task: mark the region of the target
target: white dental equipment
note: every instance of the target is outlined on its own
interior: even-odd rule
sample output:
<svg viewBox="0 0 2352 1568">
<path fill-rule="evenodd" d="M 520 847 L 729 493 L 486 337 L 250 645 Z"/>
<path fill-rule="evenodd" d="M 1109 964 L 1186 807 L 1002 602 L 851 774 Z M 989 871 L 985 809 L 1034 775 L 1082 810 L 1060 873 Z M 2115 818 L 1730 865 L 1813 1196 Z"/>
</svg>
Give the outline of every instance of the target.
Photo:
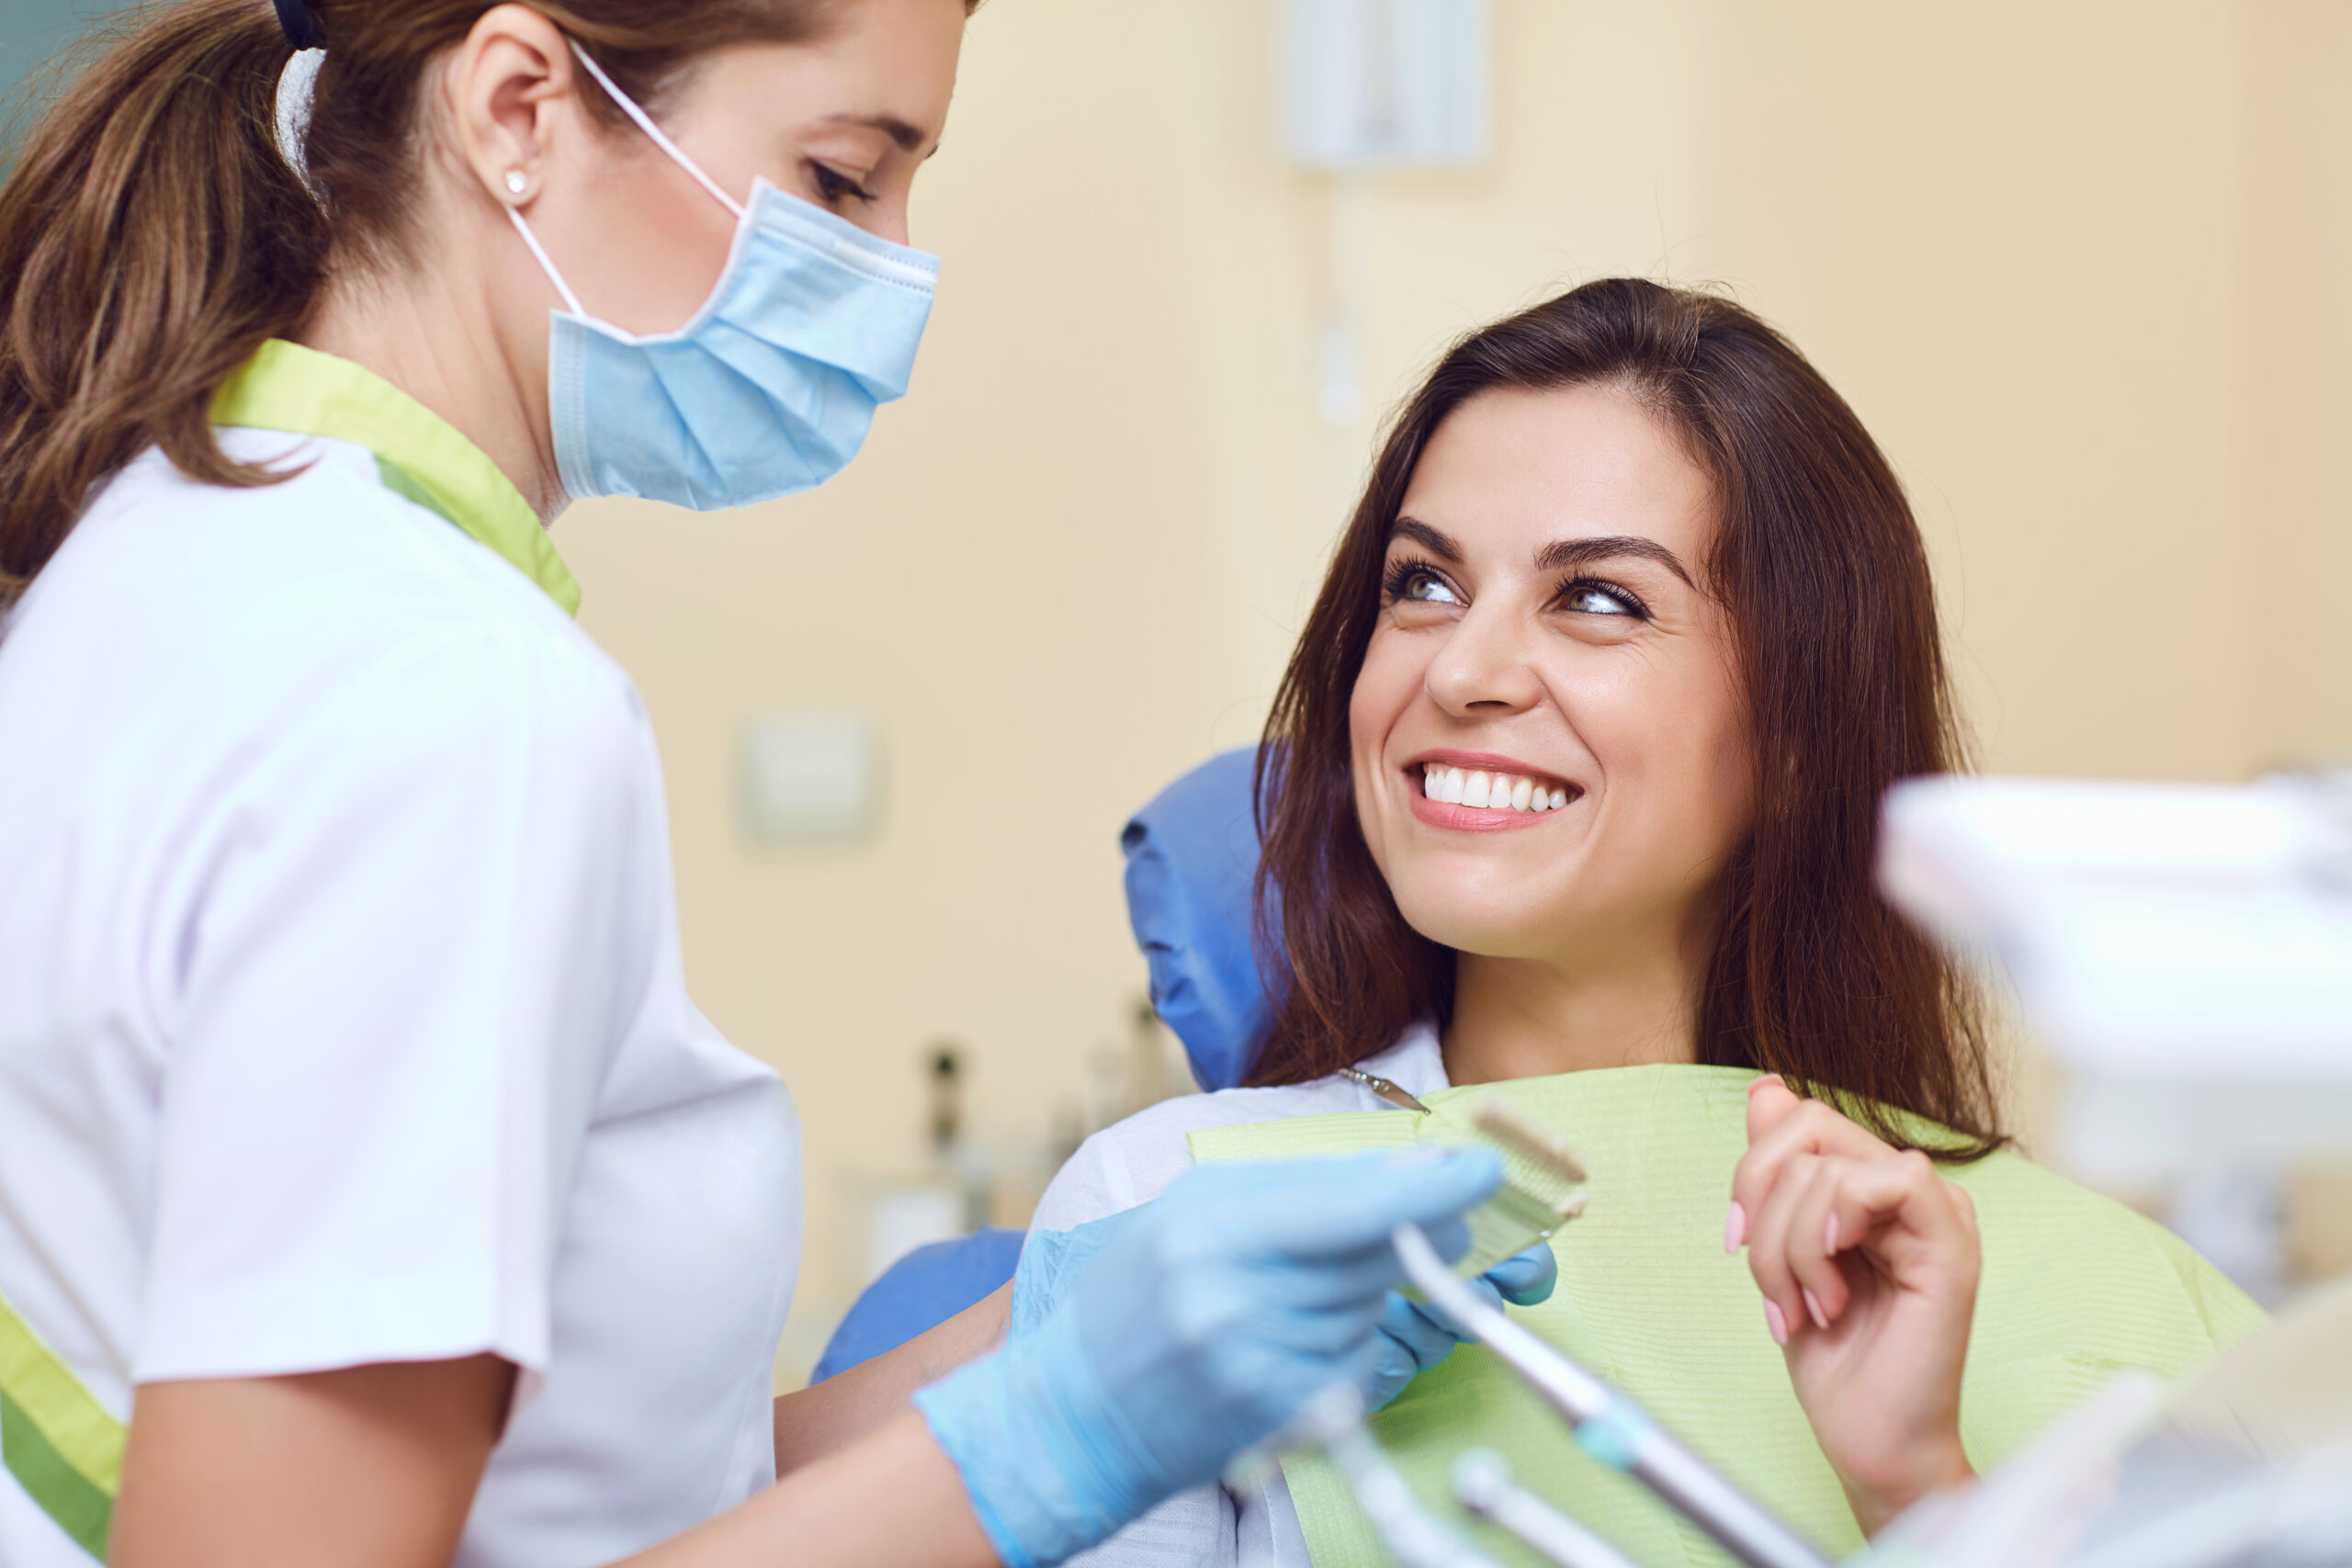
<svg viewBox="0 0 2352 1568">
<path fill-rule="evenodd" d="M 1827 1560 L 1658 1425 L 1637 1403 L 1589 1373 L 1466 1289 L 1418 1227 L 1407 1225 L 1393 1233 L 1394 1247 L 1411 1283 L 1534 1388 L 1575 1430 L 1579 1446 L 1603 1462 L 1634 1477 L 1713 1537 L 1735 1558 L 1752 1568 L 1826 1568 Z"/>
<path fill-rule="evenodd" d="M 1934 1499 L 1898 1520 L 1853 1568 L 2339 1568 L 2352 1560 L 2352 1280 L 2342 1280 L 2306 1297 L 2266 1332 L 2236 1347 L 2177 1392 L 2144 1373 L 2128 1372 L 1967 1493 Z"/>
<path fill-rule="evenodd" d="M 2352 1085 L 2352 775 L 2278 777 L 2239 787 L 2024 779 L 1925 779 L 1896 785 L 1884 802 L 1879 881 L 1894 904 L 1958 951 L 1996 958 L 2015 983 L 2030 1021 L 2069 1066 L 2114 1076 Z"/>
<path fill-rule="evenodd" d="M 2067 1076 L 2052 1156 L 2069 1174 L 2108 1190 L 2169 1193 L 2165 1220 L 2258 1299 L 2275 1306 L 2288 1293 L 2287 1175 L 2293 1161 L 2352 1156 L 2352 774 L 2276 776 L 2245 787 L 2017 779 L 1926 779 L 1897 785 L 1883 806 L 1879 881 L 1892 901 L 1959 953 L 1995 959 L 2014 984 L 2027 1023 Z"/>
<path fill-rule="evenodd" d="M 1491 1450 L 1475 1450 L 1462 1455 L 1453 1472 L 1454 1499 L 1472 1515 L 1490 1520 L 1564 1568 L 1636 1568 L 1610 1544 L 1514 1483 L 1508 1461 Z"/>
<path fill-rule="evenodd" d="M 1347 1478 L 1357 1502 L 1401 1568 L 1499 1568 L 1421 1506 L 1405 1477 L 1396 1471 L 1364 1424 L 1364 1400 L 1353 1385 L 1337 1384 L 1325 1391 L 1275 1443 L 1276 1447 L 1319 1447 Z"/>
</svg>

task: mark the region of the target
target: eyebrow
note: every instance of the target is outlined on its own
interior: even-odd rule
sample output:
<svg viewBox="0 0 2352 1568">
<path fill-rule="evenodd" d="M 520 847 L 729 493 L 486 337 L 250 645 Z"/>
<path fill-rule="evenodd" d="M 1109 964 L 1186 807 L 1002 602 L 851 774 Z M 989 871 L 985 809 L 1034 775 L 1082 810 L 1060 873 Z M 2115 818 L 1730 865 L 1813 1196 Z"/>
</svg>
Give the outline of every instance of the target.
<svg viewBox="0 0 2352 1568">
<path fill-rule="evenodd" d="M 1392 527 L 1392 538 L 1402 537 L 1418 543 L 1448 564 L 1460 565 L 1463 559 L 1463 553 L 1457 543 L 1441 530 L 1408 516 L 1400 516 Z"/>
<path fill-rule="evenodd" d="M 879 130 L 888 137 L 900 150 L 912 153 L 926 141 L 926 134 L 915 126 L 895 117 L 887 115 L 860 115 L 844 113 L 829 116 L 829 123 L 842 124 Z"/>
<path fill-rule="evenodd" d="M 1650 560 L 1664 567 L 1687 585 L 1695 589 L 1696 583 L 1677 555 L 1665 546 L 1641 536 L 1619 536 L 1553 541 L 1537 552 L 1537 568 L 1547 570 L 1579 569 L 1611 558 L 1630 558 Z"/>
<path fill-rule="evenodd" d="M 1585 568 L 1611 558 L 1632 558 L 1651 560 L 1666 568 L 1688 586 L 1697 587 L 1691 575 L 1674 551 L 1653 540 L 1630 535 L 1555 540 L 1537 551 L 1536 566 L 1544 571 Z M 1408 515 L 1396 520 L 1391 536 L 1411 539 L 1448 564 L 1461 565 L 1464 556 L 1460 545 L 1444 532 Z"/>
</svg>

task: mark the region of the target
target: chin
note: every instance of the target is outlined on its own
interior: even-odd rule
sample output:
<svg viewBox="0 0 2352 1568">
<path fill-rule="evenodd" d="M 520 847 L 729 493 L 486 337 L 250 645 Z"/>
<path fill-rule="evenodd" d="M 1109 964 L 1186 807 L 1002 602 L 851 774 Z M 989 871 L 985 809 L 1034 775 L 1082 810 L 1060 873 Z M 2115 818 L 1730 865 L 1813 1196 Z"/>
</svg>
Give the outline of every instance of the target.
<svg viewBox="0 0 2352 1568">
<path fill-rule="evenodd" d="M 1564 922 L 1556 911 L 1526 905 L 1520 899 L 1499 898 L 1465 889 L 1407 891 L 1396 888 L 1399 910 L 1409 927 L 1426 939 L 1459 952 L 1492 958 L 1536 957 L 1557 949 Z"/>
</svg>

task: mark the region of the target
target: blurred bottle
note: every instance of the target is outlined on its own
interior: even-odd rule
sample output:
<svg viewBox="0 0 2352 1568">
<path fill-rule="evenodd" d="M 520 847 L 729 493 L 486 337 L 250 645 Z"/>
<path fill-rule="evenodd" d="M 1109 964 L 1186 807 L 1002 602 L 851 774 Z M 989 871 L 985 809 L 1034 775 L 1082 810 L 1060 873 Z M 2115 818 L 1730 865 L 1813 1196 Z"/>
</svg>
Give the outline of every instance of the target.
<svg viewBox="0 0 2352 1568">
<path fill-rule="evenodd" d="M 850 1185 L 850 1200 L 861 1213 L 852 1233 L 863 1237 L 863 1257 L 857 1260 L 865 1280 L 870 1280 L 914 1248 L 964 1235 L 991 1221 L 993 1165 L 978 1141 L 969 1134 L 966 1103 L 965 1050 L 956 1042 L 942 1039 L 925 1048 L 921 1062 L 925 1082 L 925 1154 L 921 1168 L 906 1176 L 855 1176 Z"/>
<path fill-rule="evenodd" d="M 978 1141 L 968 1135 L 964 1104 L 965 1082 L 960 1049 L 952 1042 L 942 1041 L 932 1048 L 930 1059 L 930 1131 L 934 1168 L 960 1191 L 962 1229 L 969 1231 L 989 1222 L 993 1166 Z"/>
</svg>

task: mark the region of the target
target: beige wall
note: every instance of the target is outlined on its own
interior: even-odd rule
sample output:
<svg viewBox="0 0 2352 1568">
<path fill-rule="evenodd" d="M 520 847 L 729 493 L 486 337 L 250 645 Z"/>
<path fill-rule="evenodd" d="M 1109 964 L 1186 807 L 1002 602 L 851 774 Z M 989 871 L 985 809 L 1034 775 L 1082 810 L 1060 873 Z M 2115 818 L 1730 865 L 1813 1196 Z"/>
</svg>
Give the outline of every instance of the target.
<svg viewBox="0 0 2352 1568">
<path fill-rule="evenodd" d="M 2261 759 L 2327 758 L 2352 765 L 2352 468 L 2345 460 L 2352 406 L 2352 8 L 2336 0 L 2269 0 L 2255 13 L 2253 276 L 2254 314 L 2253 460 L 2256 467 L 2249 565 L 2256 610 L 2251 706 L 2255 754 Z"/>
<path fill-rule="evenodd" d="M 1577 279 L 1615 271 L 1726 283 L 1815 355 L 1899 461 L 1929 532 L 1984 761 L 2000 770 L 2231 778 L 2268 758 L 2351 748 L 2352 661 L 2352 481 L 2331 457 L 2352 423 L 2351 13 L 2335 0 L 1981 0 L 1908 7 L 1860 0 L 1498 0 L 1497 156 L 1478 173 L 1383 180 L 1358 200 L 1284 167 L 1275 154 L 1272 0 L 993 0 L 974 23 L 948 146 L 918 190 L 917 235 L 948 261 L 914 396 L 886 413 L 861 464 L 819 495 L 709 519 L 619 502 L 581 506 L 557 535 L 587 588 L 586 623 L 638 675 L 662 735 L 671 780 L 689 976 L 707 1012 L 787 1074 L 806 1120 L 812 1222 L 803 1334 L 848 1297 L 834 1199 L 842 1172 L 917 1158 L 917 1047 L 945 1033 L 975 1048 L 977 1120 L 1000 1142 L 1034 1143 L 1143 982 L 1125 929 L 1114 836 L 1126 812 L 1189 762 L 1252 734 L 1371 435 L 1326 429 L 1314 406 L 1313 333 L 1334 284 L 1334 219 L 1358 224 L 1366 390 L 1381 410 L 1454 332 Z M 865 850 L 781 858 L 741 844 L 729 791 L 732 726 L 752 707 L 797 700 L 862 702 L 885 720 L 891 756 L 887 829 Z"/>
</svg>

